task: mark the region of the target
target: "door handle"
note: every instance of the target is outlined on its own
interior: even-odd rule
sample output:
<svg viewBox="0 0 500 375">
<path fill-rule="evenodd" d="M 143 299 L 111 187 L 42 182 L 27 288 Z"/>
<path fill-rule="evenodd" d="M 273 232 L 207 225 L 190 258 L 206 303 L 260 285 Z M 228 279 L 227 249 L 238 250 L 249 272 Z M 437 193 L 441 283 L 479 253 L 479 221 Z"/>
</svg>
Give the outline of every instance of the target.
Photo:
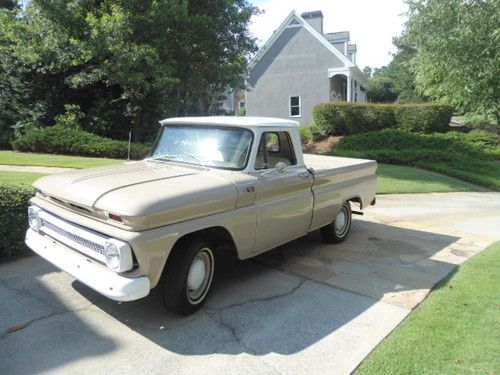
<svg viewBox="0 0 500 375">
<path fill-rule="evenodd" d="M 308 179 L 310 175 L 309 172 L 301 172 L 297 175 L 301 178 L 304 179 Z"/>
</svg>

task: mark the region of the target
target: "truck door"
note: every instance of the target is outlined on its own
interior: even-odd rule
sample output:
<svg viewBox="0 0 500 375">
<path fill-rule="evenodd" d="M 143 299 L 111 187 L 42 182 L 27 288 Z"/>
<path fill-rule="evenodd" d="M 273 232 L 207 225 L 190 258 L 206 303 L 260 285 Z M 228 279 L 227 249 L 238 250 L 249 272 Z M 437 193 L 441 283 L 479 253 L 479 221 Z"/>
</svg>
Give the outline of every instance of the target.
<svg viewBox="0 0 500 375">
<path fill-rule="evenodd" d="M 255 247 L 255 252 L 259 253 L 282 244 L 306 234 L 309 228 L 313 209 L 313 196 L 311 190 L 313 180 L 312 176 L 304 165 L 297 165 L 297 161 L 290 135 L 287 131 L 271 131 L 262 133 L 258 149 L 254 168 L 258 177 L 256 187 L 255 205 L 257 210 L 257 221 Z"/>
</svg>

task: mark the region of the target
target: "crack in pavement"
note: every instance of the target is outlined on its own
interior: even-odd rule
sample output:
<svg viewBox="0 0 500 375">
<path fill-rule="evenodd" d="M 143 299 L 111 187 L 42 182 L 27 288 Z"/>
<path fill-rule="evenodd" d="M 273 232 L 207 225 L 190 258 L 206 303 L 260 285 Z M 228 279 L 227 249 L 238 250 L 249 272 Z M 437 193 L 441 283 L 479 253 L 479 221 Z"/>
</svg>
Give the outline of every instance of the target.
<svg viewBox="0 0 500 375">
<path fill-rule="evenodd" d="M 220 307 L 204 307 L 208 310 L 220 311 L 233 308 L 243 306 L 243 305 L 255 302 L 264 302 L 273 300 L 288 296 L 288 295 L 292 294 L 300 288 L 301 288 L 303 284 L 307 281 L 314 281 L 300 275 L 292 274 L 301 279 L 299 283 L 294 287 L 290 291 L 282 293 L 267 297 L 252 298 L 248 300 L 241 302 Z"/>
<path fill-rule="evenodd" d="M 252 355 L 261 363 L 267 366 L 275 372 L 275 373 L 280 374 L 281 372 L 275 367 L 270 363 L 269 363 L 263 358 L 257 355 L 257 352 L 250 347 L 251 346 L 246 345 L 238 335 L 235 327 L 234 327 L 229 323 L 225 321 L 222 315 L 223 309 L 221 309 L 216 311 L 215 315 L 217 315 L 219 325 L 224 328 L 230 332 L 233 339 L 235 341 L 244 348 L 244 351 L 248 354 Z M 211 317 L 215 314 L 211 314 L 206 311 L 203 312 L 210 317 Z M 253 301 L 247 301 L 248 303 Z M 291 292 L 286 295 L 293 293 Z M 306 280 L 302 280 L 302 282 Z"/>
<path fill-rule="evenodd" d="M 301 278 L 300 282 L 289 291 L 272 296 L 267 297 L 255 298 L 241 302 L 216 308 L 214 307 L 205 307 L 204 313 L 211 317 L 216 314 L 218 322 L 221 326 L 230 332 L 234 340 L 242 346 L 244 347 L 247 352 L 256 355 L 256 352 L 250 347 L 246 345 L 238 335 L 237 329 L 224 319 L 223 312 L 230 309 L 243 306 L 247 304 L 261 302 L 266 302 L 276 300 L 288 296 L 292 294 L 302 287 L 305 282 L 310 280 L 305 278 Z"/>
<path fill-rule="evenodd" d="M 287 269 L 285 269 L 280 266 L 273 266 L 257 260 L 251 260 L 265 267 L 282 272 L 286 274 L 290 275 L 304 279 L 303 281 L 308 281 L 331 288 L 340 290 L 341 291 L 359 296 L 383 303 L 386 303 L 378 299 L 374 298 L 368 295 L 363 294 L 359 292 L 351 290 L 338 286 L 333 285 L 323 281 L 313 279 L 306 275 L 296 273 Z"/>
<path fill-rule="evenodd" d="M 17 325 L 21 326 L 25 326 L 22 330 L 26 329 L 27 328 L 34 323 L 57 316 L 62 315 L 83 311 L 93 306 L 91 303 L 79 309 L 69 310 L 59 311 L 39 317 L 23 323 Z M 6 331 L 4 331 L 0 336 L 0 340 L 4 339 L 5 338 L 14 333 L 19 332 L 19 331 L 10 332 Z"/>
</svg>

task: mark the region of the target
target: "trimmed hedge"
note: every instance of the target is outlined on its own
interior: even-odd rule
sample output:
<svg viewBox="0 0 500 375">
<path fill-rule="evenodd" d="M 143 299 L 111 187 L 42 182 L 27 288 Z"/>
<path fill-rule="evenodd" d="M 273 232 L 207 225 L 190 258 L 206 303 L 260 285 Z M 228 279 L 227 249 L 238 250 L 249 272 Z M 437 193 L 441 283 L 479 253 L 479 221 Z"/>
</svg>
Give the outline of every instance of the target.
<svg viewBox="0 0 500 375">
<path fill-rule="evenodd" d="M 427 133 L 439 132 L 443 133 L 449 130 L 449 123 L 450 123 L 453 111 L 452 107 L 446 105 L 430 104 L 415 104 L 411 105 L 393 105 L 395 120 L 398 129 L 412 132 Z"/>
<path fill-rule="evenodd" d="M 30 253 L 24 243 L 25 233 L 28 227 L 27 209 L 29 200 L 34 194 L 33 188 L 20 185 L 1 184 L 0 187 L 0 212 L 2 213 L 0 217 L 0 262 L 21 257 Z"/>
<path fill-rule="evenodd" d="M 394 104 L 360 103 L 341 102 L 339 103 L 327 103 L 316 105 L 313 109 L 313 116 L 314 122 L 326 135 L 347 135 L 390 128 L 422 133 L 444 132 L 448 130 L 452 114 L 452 107 L 438 104 Z"/>
<path fill-rule="evenodd" d="M 99 136 L 79 129 L 60 126 L 53 126 L 44 128 L 34 128 L 30 130 L 25 134 L 12 141 L 12 147 L 17 151 L 57 154 L 100 157 L 115 158 L 119 158 L 123 159 L 127 157 L 128 147 L 128 142 L 116 140 Z M 146 145 L 133 143 L 131 146 L 131 159 L 141 159 L 148 155 L 150 147 Z"/>
<path fill-rule="evenodd" d="M 469 133 L 450 132 L 443 134 L 418 134 L 392 129 L 353 135 L 343 138 L 340 142 L 338 151 L 332 153 L 336 155 L 374 159 L 383 163 L 413 166 L 438 172 L 496 190 L 500 190 L 500 164 L 494 160 L 500 156 L 500 149 L 496 135 L 484 131 L 476 130 Z"/>
</svg>

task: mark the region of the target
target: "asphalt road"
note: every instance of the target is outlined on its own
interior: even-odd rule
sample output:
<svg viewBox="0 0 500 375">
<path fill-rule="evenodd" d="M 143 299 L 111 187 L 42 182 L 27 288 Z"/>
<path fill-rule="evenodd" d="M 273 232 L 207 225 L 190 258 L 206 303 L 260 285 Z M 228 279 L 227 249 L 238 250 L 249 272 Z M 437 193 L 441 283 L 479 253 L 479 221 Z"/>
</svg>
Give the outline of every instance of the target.
<svg viewBox="0 0 500 375">
<path fill-rule="evenodd" d="M 77 374 L 150 373 L 210 374 L 215 373 L 311 373 L 346 374 L 352 372 L 373 348 L 401 322 L 427 295 L 430 288 L 458 265 L 500 237 L 500 193 L 446 193 L 436 194 L 378 196 L 377 206 L 369 209 L 366 215 L 355 219 L 349 239 L 341 245 L 325 245 L 316 232 L 252 260 L 242 262 L 228 255 L 220 256 L 213 291 L 206 306 L 190 317 L 178 317 L 164 310 L 157 292 L 140 301 L 120 303 L 107 300 L 39 258 L 32 257 L 0 265 L 0 374 L 65 373 Z"/>
</svg>

